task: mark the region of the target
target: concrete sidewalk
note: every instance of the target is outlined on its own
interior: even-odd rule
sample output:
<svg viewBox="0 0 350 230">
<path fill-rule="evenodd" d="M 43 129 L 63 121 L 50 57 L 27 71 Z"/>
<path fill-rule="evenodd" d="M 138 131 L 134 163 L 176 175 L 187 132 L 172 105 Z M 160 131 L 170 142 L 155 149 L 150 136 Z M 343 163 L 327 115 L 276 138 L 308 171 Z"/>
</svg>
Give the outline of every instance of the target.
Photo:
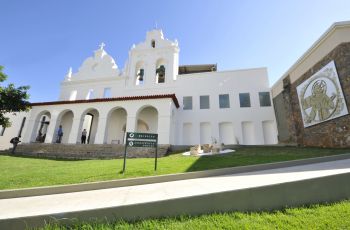
<svg viewBox="0 0 350 230">
<path fill-rule="evenodd" d="M 57 218 L 66 217 L 65 214 L 70 213 L 76 213 L 90 211 L 90 217 L 94 217 L 93 210 L 98 210 L 109 209 L 115 207 L 123 207 L 124 213 L 127 213 L 127 207 L 141 204 L 150 204 L 153 202 L 164 202 L 170 200 L 175 200 L 184 198 L 188 199 L 213 194 L 221 194 L 232 191 L 250 191 L 249 189 L 261 187 L 265 187 L 287 183 L 294 183 L 301 181 L 350 173 L 350 159 L 336 161 L 283 168 L 220 176 L 194 179 L 151 184 L 106 189 L 78 192 L 40 196 L 6 199 L 0 200 L 0 229 L 3 226 L 10 226 L 11 220 L 16 221 L 24 220 L 29 221 L 31 217 L 46 217 L 51 216 Z M 192 212 L 187 213 L 185 208 L 182 213 L 193 214 Z M 349 185 L 345 190 L 350 192 Z M 281 204 L 282 207 L 289 204 Z M 129 218 L 132 219 L 133 212 Z M 305 191 L 306 193 L 315 191 Z M 345 194 L 345 198 L 350 198 Z M 196 213 L 201 213 L 199 209 Z M 78 213 L 75 217 L 79 217 Z"/>
</svg>

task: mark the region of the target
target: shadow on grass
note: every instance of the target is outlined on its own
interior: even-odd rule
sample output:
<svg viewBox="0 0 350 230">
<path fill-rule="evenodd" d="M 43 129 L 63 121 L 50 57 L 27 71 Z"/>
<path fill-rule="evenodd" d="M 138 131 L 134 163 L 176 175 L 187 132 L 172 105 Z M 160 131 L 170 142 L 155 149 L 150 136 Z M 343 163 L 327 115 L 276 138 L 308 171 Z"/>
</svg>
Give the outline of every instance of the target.
<svg viewBox="0 0 350 230">
<path fill-rule="evenodd" d="M 270 146 L 263 146 L 259 147 L 255 146 L 247 147 L 238 146 L 235 148 L 235 152 L 225 154 L 204 156 L 199 157 L 186 171 L 189 172 L 222 168 L 242 166 L 262 164 L 295 160 L 327 156 L 337 155 L 339 154 L 350 153 L 350 149 L 331 149 L 312 147 L 292 147 Z M 187 156 L 190 157 L 197 157 L 195 156 Z"/>
</svg>

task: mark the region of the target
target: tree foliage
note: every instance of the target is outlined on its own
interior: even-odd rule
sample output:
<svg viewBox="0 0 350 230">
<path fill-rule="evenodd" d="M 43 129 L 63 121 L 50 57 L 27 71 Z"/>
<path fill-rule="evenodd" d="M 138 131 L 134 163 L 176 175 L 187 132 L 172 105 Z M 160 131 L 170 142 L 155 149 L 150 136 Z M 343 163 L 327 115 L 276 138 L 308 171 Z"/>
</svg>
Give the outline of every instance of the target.
<svg viewBox="0 0 350 230">
<path fill-rule="evenodd" d="M 11 124 L 8 117 L 5 117 L 6 113 L 11 113 L 23 111 L 28 111 L 30 108 L 30 102 L 26 100 L 30 99 L 29 98 L 29 93 L 28 95 L 27 91 L 29 88 L 29 86 L 25 86 L 15 87 L 14 84 L 10 84 L 7 86 L 1 86 L 0 84 L 0 126 L 7 127 L 9 127 Z M 5 81 L 7 79 L 7 75 L 3 72 L 3 66 L 0 66 L 0 83 Z"/>
</svg>

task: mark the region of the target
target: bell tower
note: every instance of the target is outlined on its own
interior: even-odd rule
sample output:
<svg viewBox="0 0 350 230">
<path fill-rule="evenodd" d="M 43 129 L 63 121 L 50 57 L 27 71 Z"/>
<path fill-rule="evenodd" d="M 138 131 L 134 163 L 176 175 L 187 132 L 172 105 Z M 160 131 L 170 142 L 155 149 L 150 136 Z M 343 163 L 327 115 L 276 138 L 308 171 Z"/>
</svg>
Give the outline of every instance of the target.
<svg viewBox="0 0 350 230">
<path fill-rule="evenodd" d="M 158 87 L 171 84 L 175 81 L 178 74 L 179 56 L 179 51 L 178 42 L 165 39 L 161 30 L 157 29 L 147 32 L 145 41 L 135 46 L 135 44 L 129 52 L 127 74 L 129 78 L 128 83 L 128 87 L 142 87 L 146 88 L 151 87 Z"/>
</svg>

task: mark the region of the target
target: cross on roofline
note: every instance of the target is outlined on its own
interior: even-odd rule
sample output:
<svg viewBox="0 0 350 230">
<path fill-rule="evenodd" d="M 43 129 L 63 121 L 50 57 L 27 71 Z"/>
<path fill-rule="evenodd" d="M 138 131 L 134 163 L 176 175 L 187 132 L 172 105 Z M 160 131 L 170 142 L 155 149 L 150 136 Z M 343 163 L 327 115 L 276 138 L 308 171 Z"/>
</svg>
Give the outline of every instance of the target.
<svg viewBox="0 0 350 230">
<path fill-rule="evenodd" d="M 105 46 L 105 43 L 102 42 L 99 46 L 101 50 L 103 50 Z"/>
</svg>

